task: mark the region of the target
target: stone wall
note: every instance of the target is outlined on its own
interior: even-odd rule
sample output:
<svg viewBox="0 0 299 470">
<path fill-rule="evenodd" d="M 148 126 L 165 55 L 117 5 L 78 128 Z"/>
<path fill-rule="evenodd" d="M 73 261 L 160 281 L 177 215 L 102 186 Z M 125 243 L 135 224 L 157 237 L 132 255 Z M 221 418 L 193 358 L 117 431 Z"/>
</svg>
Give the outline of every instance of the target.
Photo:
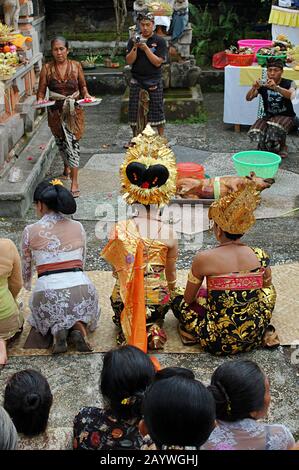
<svg viewBox="0 0 299 470">
<path fill-rule="evenodd" d="M 99 30 L 100 26 L 103 21 L 112 20 L 114 21 L 114 12 L 112 0 L 45 0 L 47 28 L 48 37 L 65 32 L 75 32 L 79 33 L 88 32 L 94 32 Z"/>
</svg>

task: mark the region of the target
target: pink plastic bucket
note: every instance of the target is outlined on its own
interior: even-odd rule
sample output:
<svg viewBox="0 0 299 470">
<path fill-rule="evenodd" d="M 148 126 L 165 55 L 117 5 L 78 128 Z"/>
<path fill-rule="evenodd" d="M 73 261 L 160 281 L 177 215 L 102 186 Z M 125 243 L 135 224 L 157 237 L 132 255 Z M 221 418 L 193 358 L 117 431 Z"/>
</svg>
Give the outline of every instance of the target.
<svg viewBox="0 0 299 470">
<path fill-rule="evenodd" d="M 242 47 L 249 47 L 253 49 L 255 54 L 254 57 L 254 61 L 256 61 L 256 54 L 260 48 L 272 46 L 273 42 L 271 40 L 253 39 L 247 39 L 245 40 L 239 40 L 238 43 L 239 48 Z"/>
</svg>

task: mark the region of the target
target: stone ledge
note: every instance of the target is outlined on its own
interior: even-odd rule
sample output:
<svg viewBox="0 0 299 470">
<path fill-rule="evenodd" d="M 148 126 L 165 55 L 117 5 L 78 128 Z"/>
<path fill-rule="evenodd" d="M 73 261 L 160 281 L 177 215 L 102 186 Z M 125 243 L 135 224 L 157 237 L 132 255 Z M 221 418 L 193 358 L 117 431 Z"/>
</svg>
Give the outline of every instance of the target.
<svg viewBox="0 0 299 470">
<path fill-rule="evenodd" d="M 55 142 L 45 119 L 40 126 L 19 156 L 15 163 L 14 167 L 18 168 L 22 171 L 23 177 L 21 181 L 16 183 L 10 183 L 8 180 L 8 174 L 4 175 L 0 181 L 0 217 L 23 217 L 32 203 L 33 195 L 36 186 L 45 176 L 56 154 Z M 29 156 L 32 160 L 27 160 Z"/>
</svg>

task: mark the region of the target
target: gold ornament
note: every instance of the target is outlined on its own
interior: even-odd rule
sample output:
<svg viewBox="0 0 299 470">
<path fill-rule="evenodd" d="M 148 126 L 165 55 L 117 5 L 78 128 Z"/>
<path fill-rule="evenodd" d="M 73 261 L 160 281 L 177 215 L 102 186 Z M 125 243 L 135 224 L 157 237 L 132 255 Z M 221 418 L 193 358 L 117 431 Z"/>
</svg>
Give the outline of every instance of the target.
<svg viewBox="0 0 299 470">
<path fill-rule="evenodd" d="M 254 182 L 252 182 L 239 191 L 228 194 L 212 204 L 209 209 L 209 219 L 212 219 L 222 230 L 231 234 L 244 234 L 255 222 L 254 210 L 255 210 L 260 201 L 260 194 L 257 190 Z"/>
<path fill-rule="evenodd" d="M 175 156 L 173 152 L 167 145 L 167 140 L 160 136 L 158 136 L 151 126 L 147 125 L 143 132 L 133 139 L 135 146 L 128 149 L 125 159 L 120 168 L 121 191 L 125 200 L 129 205 L 137 202 L 144 205 L 155 204 L 162 206 L 168 204 L 170 200 L 176 193 L 176 187 L 177 169 Z M 147 168 L 153 165 L 162 165 L 167 168 L 169 175 L 167 181 L 163 185 L 150 188 L 141 187 L 133 183 L 128 179 L 126 171 L 128 165 L 133 162 L 143 164 Z"/>
</svg>

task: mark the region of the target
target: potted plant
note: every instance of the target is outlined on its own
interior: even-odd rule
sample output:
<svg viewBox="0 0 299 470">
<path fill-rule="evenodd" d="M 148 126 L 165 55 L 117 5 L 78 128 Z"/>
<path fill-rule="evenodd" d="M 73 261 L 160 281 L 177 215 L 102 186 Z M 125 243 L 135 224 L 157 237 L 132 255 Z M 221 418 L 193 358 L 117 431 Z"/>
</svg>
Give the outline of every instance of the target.
<svg viewBox="0 0 299 470">
<path fill-rule="evenodd" d="M 102 57 L 99 55 L 95 55 L 91 53 L 88 55 L 87 55 L 85 59 L 81 61 L 81 62 L 83 69 L 95 69 L 96 67 L 96 62 Z"/>
</svg>

